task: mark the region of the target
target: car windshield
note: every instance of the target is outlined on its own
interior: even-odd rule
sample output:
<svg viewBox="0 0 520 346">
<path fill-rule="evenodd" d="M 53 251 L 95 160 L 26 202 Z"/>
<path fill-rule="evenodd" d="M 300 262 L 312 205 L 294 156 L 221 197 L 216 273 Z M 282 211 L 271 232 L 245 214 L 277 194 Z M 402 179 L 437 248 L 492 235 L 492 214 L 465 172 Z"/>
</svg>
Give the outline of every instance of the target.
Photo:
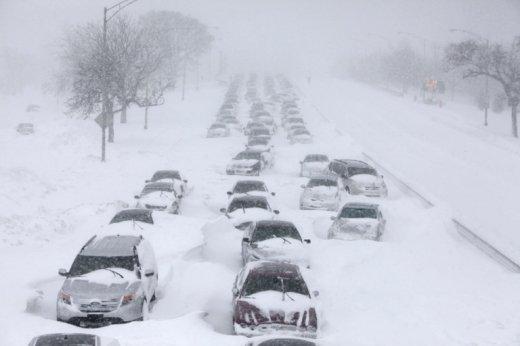
<svg viewBox="0 0 520 346">
<path fill-rule="evenodd" d="M 240 153 L 236 155 L 235 159 L 240 160 L 245 160 L 249 159 L 256 160 L 261 160 L 261 154 L 260 152 L 252 151 L 243 151 L 245 152 L 240 152 Z"/>
<path fill-rule="evenodd" d="M 300 235 L 298 231 L 294 225 L 290 224 L 257 224 L 252 235 L 251 242 L 260 242 L 268 239 L 275 238 L 289 238 L 297 240 L 301 242 L 302 240 Z"/>
<path fill-rule="evenodd" d="M 375 209 L 369 208 L 360 208 L 348 207 L 343 209 L 340 215 L 340 218 L 371 218 L 376 219 L 377 217 L 377 213 Z"/>
<path fill-rule="evenodd" d="M 96 336 L 87 334 L 61 334 L 59 335 L 47 335 L 39 337 L 34 345 L 37 346 L 96 346 Z"/>
<path fill-rule="evenodd" d="M 178 171 L 160 171 L 153 174 L 151 181 L 157 181 L 163 179 L 173 179 L 182 180 Z"/>
<path fill-rule="evenodd" d="M 268 139 L 260 138 L 256 139 L 254 139 L 250 140 L 248 144 L 249 146 L 262 145 L 267 145 L 269 143 Z"/>
<path fill-rule="evenodd" d="M 259 346 L 315 346 L 317 345 L 313 342 L 305 340 L 280 338 L 282 339 L 277 339 L 267 340 L 262 342 L 257 345 Z"/>
<path fill-rule="evenodd" d="M 155 192 L 172 192 L 174 191 L 173 186 L 170 186 L 163 185 L 159 186 L 145 186 L 142 191 L 141 194 L 142 196 Z"/>
<path fill-rule="evenodd" d="M 253 198 L 255 199 L 246 199 L 248 200 L 240 199 L 236 199 L 232 201 L 228 208 L 228 212 L 230 213 L 234 211 L 239 209 L 258 208 L 269 210 L 269 207 L 266 200 L 258 198 L 259 199 Z"/>
<path fill-rule="evenodd" d="M 328 162 L 329 160 L 327 156 L 325 155 L 315 154 L 317 155 L 307 155 L 304 160 L 304 162 Z"/>
<path fill-rule="evenodd" d="M 262 182 L 238 182 L 234 188 L 234 193 L 246 193 L 252 191 L 260 191 L 264 192 L 266 191 L 265 184 Z"/>
<path fill-rule="evenodd" d="M 321 186 L 331 187 L 335 187 L 337 186 L 337 182 L 336 180 L 328 179 L 312 179 L 308 181 L 307 187 L 311 188 Z"/>
<path fill-rule="evenodd" d="M 243 295 L 248 296 L 260 292 L 268 291 L 289 292 L 305 295 L 309 295 L 308 289 L 303 279 L 299 277 L 280 276 L 273 273 L 275 275 L 265 274 L 262 275 L 258 274 L 250 274 L 247 278 L 243 290 Z"/>
<path fill-rule="evenodd" d="M 310 134 L 307 130 L 303 129 L 296 129 L 293 134 L 294 135 L 301 135 L 303 134 L 310 135 Z"/>
<path fill-rule="evenodd" d="M 112 257 L 100 256 L 90 256 L 78 255 L 74 261 L 70 269 L 69 274 L 71 276 L 80 276 L 96 270 L 110 268 L 121 268 L 133 271 L 135 262 L 133 256 L 116 256 Z"/>
<path fill-rule="evenodd" d="M 351 176 L 355 175 L 364 174 L 372 175 L 376 176 L 377 174 L 376 170 L 370 167 L 349 167 L 348 170 L 348 175 Z"/>
<path fill-rule="evenodd" d="M 146 222 L 144 223 L 154 224 L 151 212 L 148 210 L 142 210 L 124 210 L 118 213 L 114 216 L 110 222 L 110 224 L 127 221 L 131 220 L 135 221 Z"/>
</svg>

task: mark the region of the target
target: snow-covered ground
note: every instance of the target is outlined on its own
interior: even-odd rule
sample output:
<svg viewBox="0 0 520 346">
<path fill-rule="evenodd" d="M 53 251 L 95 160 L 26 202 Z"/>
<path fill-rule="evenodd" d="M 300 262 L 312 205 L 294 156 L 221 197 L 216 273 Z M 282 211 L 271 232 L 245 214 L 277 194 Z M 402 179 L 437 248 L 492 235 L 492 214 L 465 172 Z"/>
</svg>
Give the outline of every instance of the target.
<svg viewBox="0 0 520 346">
<path fill-rule="evenodd" d="M 108 163 L 98 162 L 99 130 L 93 122 L 66 118 L 50 103 L 41 100 L 42 111 L 32 116 L 37 132 L 31 136 L 20 136 L 13 130 L 14 120 L 0 130 L 0 270 L 3 280 L 0 290 L 2 301 L 0 345 L 26 345 L 33 336 L 44 333 L 85 330 L 55 321 L 55 299 L 63 278 L 57 275 L 58 268 L 68 268 L 83 243 L 106 225 L 115 211 L 133 202 L 133 197 L 155 170 L 170 168 L 182 170 L 193 191 L 183 200 L 182 215 L 168 217 L 163 230 L 147 235 L 155 249 L 159 265 L 159 298 L 148 321 L 106 327 L 87 331 L 117 338 L 124 345 L 245 345 L 247 338 L 232 335 L 231 314 L 231 289 L 235 275 L 241 267 L 240 234 L 218 212 L 227 202 L 226 192 L 239 177 L 225 176 L 225 166 L 234 154 L 243 149 L 244 136 L 206 140 L 205 133 L 223 99 L 226 87 L 206 84 L 199 92 L 192 91 L 183 103 L 175 94 L 168 104 L 151 111 L 149 130 L 142 130 L 142 110 L 132 110 L 128 124 L 116 127 L 116 143 L 108 145 Z M 491 197 L 471 186 L 471 182 L 494 173 L 505 176 L 495 182 L 502 187 L 506 186 L 505 174 L 484 159 L 480 168 L 467 163 L 478 154 L 469 154 L 456 163 L 464 148 L 449 148 L 456 139 L 448 138 L 434 147 L 434 132 L 447 127 L 445 137 L 458 130 L 430 113 L 420 126 L 416 109 L 424 106 L 409 104 L 359 86 L 330 81 L 312 83 L 301 103 L 310 130 L 314 135 L 314 145 L 289 145 L 281 132 L 273 140 L 276 158 L 274 167 L 262 173 L 262 178 L 276 195 L 273 199 L 280 214 L 278 218 L 294 221 L 304 238 L 310 238 L 311 286 L 320 292 L 320 343 L 327 345 L 432 345 L 488 344 L 513 345 L 519 342 L 520 277 L 507 272 L 459 238 L 449 222 L 450 215 L 445 208 L 424 209 L 417 201 L 402 193 L 389 180 L 389 198 L 381 203 L 388 223 L 382 242 L 326 240 L 326 232 L 332 212 L 298 210 L 300 187 L 307 179 L 298 177 L 299 162 L 307 153 L 327 153 L 330 157 L 361 158 L 362 150 L 367 149 L 428 191 L 450 194 L 465 193 L 469 204 L 482 205 L 472 198 L 474 193 L 491 205 L 500 201 L 496 189 Z M 490 154 L 508 143 L 480 143 L 478 149 Z M 3 100 L 4 108 L 22 114 L 26 105 Z M 491 219 L 512 231 L 515 220 L 493 215 Z M 476 169 L 461 183 L 468 184 L 454 189 L 456 177 L 469 173 L 470 168 Z M 312 104 L 318 105 L 334 122 L 326 122 L 318 114 Z M 466 216 L 479 220 L 485 216 L 479 209 Z M 244 101 L 241 111 L 244 120 L 247 109 Z M 343 131 L 344 135 L 337 134 L 335 122 Z M 411 132 L 414 123 L 421 133 Z"/>
</svg>

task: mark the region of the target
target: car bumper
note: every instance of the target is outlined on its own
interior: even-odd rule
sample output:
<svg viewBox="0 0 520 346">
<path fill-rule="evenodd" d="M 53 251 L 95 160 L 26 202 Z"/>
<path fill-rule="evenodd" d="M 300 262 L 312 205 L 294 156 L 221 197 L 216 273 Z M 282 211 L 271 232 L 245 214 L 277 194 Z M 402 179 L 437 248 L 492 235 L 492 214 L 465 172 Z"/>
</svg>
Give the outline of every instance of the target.
<svg viewBox="0 0 520 346">
<path fill-rule="evenodd" d="M 233 169 L 226 169 L 226 174 L 229 175 L 245 175 L 249 176 L 258 175 L 259 173 L 259 171 L 254 169 L 249 169 L 235 168 Z"/>
<path fill-rule="evenodd" d="M 57 320 L 60 321 L 77 325 L 81 327 L 98 327 L 113 324 L 130 322 L 142 319 L 142 298 L 132 303 L 120 306 L 115 310 L 108 312 L 87 312 L 81 311 L 77 305 L 73 304 L 69 305 L 61 302 L 57 302 Z"/>
<path fill-rule="evenodd" d="M 268 324 L 251 325 L 247 326 L 236 323 L 234 325 L 235 334 L 242 335 L 249 337 L 260 336 L 268 334 L 272 334 L 288 336 L 307 338 L 317 338 L 317 332 L 315 328 L 311 327 L 307 328 L 303 328 L 292 325 L 278 324 L 274 323 Z"/>
</svg>

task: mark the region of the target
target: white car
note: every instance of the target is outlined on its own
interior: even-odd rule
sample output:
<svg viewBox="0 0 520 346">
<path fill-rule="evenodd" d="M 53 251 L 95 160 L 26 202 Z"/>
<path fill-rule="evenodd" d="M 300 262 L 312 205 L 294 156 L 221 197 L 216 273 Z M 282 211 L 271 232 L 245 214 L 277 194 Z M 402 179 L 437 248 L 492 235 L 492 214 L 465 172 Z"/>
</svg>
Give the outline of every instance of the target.
<svg viewBox="0 0 520 346">
<path fill-rule="evenodd" d="M 210 126 L 210 127 L 207 132 L 207 138 L 211 138 L 228 137 L 230 136 L 230 131 L 228 127 L 224 124 L 220 123 L 215 123 Z"/>
<path fill-rule="evenodd" d="M 135 196 L 137 201 L 136 208 L 142 208 L 154 210 L 166 211 L 175 214 L 180 214 L 180 203 L 183 195 L 177 195 L 176 191 L 171 183 L 165 182 L 152 182 L 147 184 L 146 184 L 140 194 Z"/>
<path fill-rule="evenodd" d="M 277 210 L 273 210 L 265 197 L 261 196 L 251 196 L 248 195 L 244 196 L 238 196 L 233 198 L 228 205 L 228 207 L 219 210 L 226 215 L 237 229 L 243 230 L 253 222 L 263 220 L 273 219 L 280 212 Z"/>
<path fill-rule="evenodd" d="M 253 223 L 244 230 L 244 235 L 242 241 L 242 259 L 244 264 L 252 261 L 263 260 L 287 262 L 309 267 L 309 262 L 308 253 L 306 245 L 311 243 L 310 239 L 303 239 L 295 225 L 291 222 L 275 220 L 262 220 Z"/>
<path fill-rule="evenodd" d="M 151 179 L 145 181 L 146 183 L 155 182 L 168 182 L 172 183 L 177 194 L 181 196 L 185 196 L 189 193 L 188 186 L 188 180 L 177 170 L 159 170 L 153 174 Z"/>
<path fill-rule="evenodd" d="M 336 217 L 330 217 L 334 221 L 328 231 L 328 239 L 334 239 L 352 240 L 365 239 L 379 241 L 385 229 L 386 222 L 378 205 L 366 203 L 346 203 Z"/>
<path fill-rule="evenodd" d="M 258 176 L 267 163 L 267 159 L 261 152 L 257 151 L 251 151 L 247 150 L 241 152 L 234 157 L 231 161 L 226 168 L 226 173 L 229 175 L 253 175 Z"/>
<path fill-rule="evenodd" d="M 300 209 L 305 210 L 324 210 L 335 211 L 339 208 L 340 200 L 341 202 L 340 189 L 337 177 L 333 176 L 324 176 L 322 177 L 315 177 L 310 179 L 306 185 L 302 185 L 303 190 L 300 199 Z"/>
<path fill-rule="evenodd" d="M 329 170 L 340 177 L 345 189 L 349 194 L 356 195 L 362 195 L 370 197 L 386 197 L 388 193 L 387 187 L 382 176 L 372 167 L 363 161 L 341 159 L 343 160 L 333 160 L 329 165 Z"/>
<path fill-rule="evenodd" d="M 230 198 L 233 197 L 247 195 L 252 195 L 263 196 L 267 198 L 271 196 L 275 196 L 275 192 L 270 192 L 266 185 L 263 181 L 255 180 L 238 180 L 235 184 L 231 190 L 226 193 Z"/>
<path fill-rule="evenodd" d="M 306 155 L 303 161 L 300 161 L 300 177 L 312 177 L 318 175 L 322 175 L 328 171 L 329 159 L 327 155 L 319 154 L 310 154 Z"/>
</svg>

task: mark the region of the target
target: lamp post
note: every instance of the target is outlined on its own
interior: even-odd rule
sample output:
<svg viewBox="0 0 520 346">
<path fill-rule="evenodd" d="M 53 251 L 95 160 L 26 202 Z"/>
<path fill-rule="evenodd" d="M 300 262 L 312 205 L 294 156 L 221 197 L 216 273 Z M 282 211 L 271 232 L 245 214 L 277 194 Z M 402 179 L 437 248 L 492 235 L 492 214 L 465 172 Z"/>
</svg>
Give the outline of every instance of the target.
<svg viewBox="0 0 520 346">
<path fill-rule="evenodd" d="M 102 42 L 103 48 L 103 58 L 102 99 L 102 114 L 101 127 L 102 133 L 101 156 L 101 161 L 105 163 L 106 157 L 106 131 L 108 116 L 107 118 L 108 112 L 112 112 L 112 107 L 110 103 L 108 92 L 109 85 L 108 74 L 108 61 L 107 57 L 108 53 L 107 36 L 107 25 L 110 20 L 122 10 L 138 0 L 123 0 L 109 7 L 104 7 L 103 12 L 103 38 Z"/>
<path fill-rule="evenodd" d="M 484 95 L 485 100 L 484 109 L 484 126 L 488 126 L 488 120 L 489 98 L 489 76 L 487 75 L 485 76 Z M 453 28 L 449 30 L 452 34 L 457 32 L 472 36 L 476 38 L 480 41 L 481 41 L 485 42 L 486 48 L 487 49 L 489 49 L 490 43 L 489 39 L 485 38 L 482 36 L 474 32 L 462 29 Z"/>
</svg>

